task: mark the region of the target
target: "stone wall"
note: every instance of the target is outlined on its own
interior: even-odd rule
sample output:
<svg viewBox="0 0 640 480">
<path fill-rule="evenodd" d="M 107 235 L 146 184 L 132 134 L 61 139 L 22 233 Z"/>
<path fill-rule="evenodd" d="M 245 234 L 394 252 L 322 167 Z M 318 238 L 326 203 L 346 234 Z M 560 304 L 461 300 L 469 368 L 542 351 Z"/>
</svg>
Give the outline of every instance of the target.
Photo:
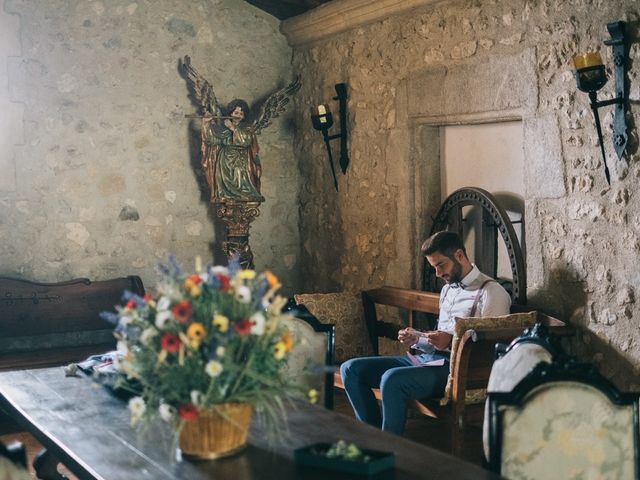
<svg viewBox="0 0 640 480">
<path fill-rule="evenodd" d="M 202 175 L 194 173 L 199 161 L 199 125 L 183 116 L 196 111 L 178 69 L 179 59 L 189 54 L 195 67 L 212 83 L 222 104 L 239 97 L 255 102 L 292 79 L 291 50 L 280 33 L 277 19 L 239 0 L 138 0 L 53 0 L 49 1 L 5 0 L 0 15 L 0 219 L 0 274 L 44 281 L 54 281 L 83 276 L 95 279 L 138 273 L 149 286 L 155 282 L 154 266 L 174 253 L 191 270 L 196 255 L 211 259 L 211 242 L 221 242 L 209 213 Z M 263 195 L 267 198 L 253 227 L 251 241 L 258 269 L 269 268 L 280 275 L 289 292 L 297 285 L 299 245 L 297 200 L 299 177 L 293 154 L 290 113 L 276 120 L 259 138 L 263 168 Z"/>
<path fill-rule="evenodd" d="M 606 22 L 628 20 L 632 38 L 637 39 L 637 4 L 633 0 L 609 1 L 510 0 L 478 1 L 378 0 L 379 16 L 371 3 L 361 0 L 338 0 L 283 24 L 282 29 L 294 46 L 294 68 L 309 77 L 300 95 L 296 119 L 303 127 L 296 138 L 296 151 L 303 178 L 300 203 L 304 286 L 306 291 L 356 290 L 385 284 L 420 286 L 419 244 L 430 228 L 430 218 L 440 205 L 437 125 L 522 120 L 524 133 L 526 246 L 529 303 L 569 320 L 584 329 L 573 344 L 578 354 L 598 363 L 604 372 L 624 387 L 634 383 L 640 367 L 640 308 L 635 299 L 640 285 L 637 262 L 640 247 L 640 197 L 634 194 L 640 175 L 637 151 L 637 132 L 632 128 L 627 158 L 619 163 L 611 145 L 612 108 L 602 110 L 606 147 L 613 178 L 611 187 L 606 183 L 587 95 L 577 91 L 570 58 L 577 53 L 599 48 L 607 64 L 612 65 L 611 50 L 601 42 L 608 37 Z M 310 127 L 307 107 L 330 100 L 334 83 L 345 82 L 349 85 L 350 170 L 339 178 L 340 192 L 333 191 L 321 136 Z M 640 99 L 638 59 L 640 52 L 637 42 L 631 46 L 628 78 L 631 100 L 630 125 L 638 124 L 637 103 Z M 602 99 L 613 95 L 613 84 L 611 80 L 600 95 Z"/>
</svg>

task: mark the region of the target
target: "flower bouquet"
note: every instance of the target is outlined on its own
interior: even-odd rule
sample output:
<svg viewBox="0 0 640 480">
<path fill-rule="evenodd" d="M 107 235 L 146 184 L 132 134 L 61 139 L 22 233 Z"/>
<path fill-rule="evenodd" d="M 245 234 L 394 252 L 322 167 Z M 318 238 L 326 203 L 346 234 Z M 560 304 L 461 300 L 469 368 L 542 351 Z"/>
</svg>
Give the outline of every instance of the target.
<svg viewBox="0 0 640 480">
<path fill-rule="evenodd" d="M 231 262 L 229 267 L 210 267 L 205 272 L 186 275 L 172 258 L 169 264 L 158 267 L 162 277 L 157 287 L 157 295 L 141 297 L 131 293 L 125 295 L 126 306 L 118 308 L 111 320 L 117 323 L 118 350 L 121 354 L 118 366 L 126 378 L 128 387 L 135 396 L 129 400 L 131 424 L 158 416 L 176 427 L 183 452 L 201 457 L 211 458 L 231 452 L 244 445 L 252 410 L 256 410 L 269 427 L 268 431 L 277 432 L 285 414 L 285 400 L 305 396 L 305 389 L 286 373 L 287 358 L 293 347 L 293 338 L 282 322 L 284 315 L 280 313 L 286 300 L 275 294 L 280 285 L 277 278 L 268 271 L 261 274 L 240 268 L 238 262 Z M 210 426 L 195 427 L 199 422 L 213 417 L 239 428 L 239 423 L 247 423 L 234 445 L 218 447 L 184 446 L 191 437 L 198 437 L 211 430 Z M 218 437 L 231 437 L 228 424 L 224 434 L 217 433 Z M 244 413 L 237 413 L 239 407 Z"/>
</svg>

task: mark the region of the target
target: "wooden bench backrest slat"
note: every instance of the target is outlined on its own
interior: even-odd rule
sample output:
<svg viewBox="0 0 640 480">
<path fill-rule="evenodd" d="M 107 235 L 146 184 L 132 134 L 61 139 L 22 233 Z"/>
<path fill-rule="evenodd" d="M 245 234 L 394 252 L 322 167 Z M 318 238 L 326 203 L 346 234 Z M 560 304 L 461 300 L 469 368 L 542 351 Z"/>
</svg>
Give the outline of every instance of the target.
<svg viewBox="0 0 640 480">
<path fill-rule="evenodd" d="M 50 283 L 39 283 L 23 280 L 0 277 L 0 337 L 5 338 L 54 334 L 68 332 L 110 329 L 114 327 L 99 317 L 101 311 L 113 311 L 115 305 L 120 303 L 124 289 L 141 295 L 145 293 L 140 277 L 131 276 L 108 280 L 93 282 L 87 279 L 79 279 L 54 284 Z"/>
</svg>

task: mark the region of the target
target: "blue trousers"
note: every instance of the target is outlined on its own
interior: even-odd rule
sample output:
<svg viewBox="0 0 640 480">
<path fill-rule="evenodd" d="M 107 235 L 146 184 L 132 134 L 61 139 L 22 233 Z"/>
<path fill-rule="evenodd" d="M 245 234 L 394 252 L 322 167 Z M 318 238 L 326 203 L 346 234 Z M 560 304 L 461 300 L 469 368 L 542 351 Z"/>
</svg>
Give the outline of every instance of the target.
<svg viewBox="0 0 640 480">
<path fill-rule="evenodd" d="M 404 433 L 408 400 L 442 397 L 449 373 L 449 364 L 447 360 L 443 366 L 414 366 L 407 356 L 380 356 L 374 357 L 353 358 L 341 364 L 341 375 L 347 395 L 358 420 L 399 435 Z M 382 397 L 382 413 L 372 390 L 374 388 L 380 388 Z M 417 357 L 423 361 L 438 358 L 446 355 L 438 353 L 432 355 L 424 355 Z"/>
</svg>

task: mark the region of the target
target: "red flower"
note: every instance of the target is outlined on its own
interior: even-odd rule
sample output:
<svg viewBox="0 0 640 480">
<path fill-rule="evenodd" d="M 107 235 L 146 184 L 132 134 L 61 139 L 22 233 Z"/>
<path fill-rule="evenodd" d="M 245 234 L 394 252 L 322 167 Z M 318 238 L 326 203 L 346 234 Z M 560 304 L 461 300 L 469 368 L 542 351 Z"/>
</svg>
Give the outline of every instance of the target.
<svg viewBox="0 0 640 480">
<path fill-rule="evenodd" d="M 220 283 L 220 289 L 224 292 L 226 292 L 230 290 L 230 280 L 226 275 L 220 274 L 215 275 Z"/>
<path fill-rule="evenodd" d="M 183 420 L 188 421 L 192 421 L 198 418 L 199 413 L 197 408 L 195 405 L 188 403 L 190 404 L 185 404 L 180 406 L 178 410 L 179 415 Z"/>
<path fill-rule="evenodd" d="M 130 309 L 134 309 L 136 307 L 136 303 L 134 299 L 131 299 L 127 302 L 126 307 L 126 308 Z"/>
<path fill-rule="evenodd" d="M 235 331 L 241 336 L 249 334 L 251 331 L 252 324 L 250 320 L 248 319 L 244 319 L 239 321 L 235 324 Z"/>
<path fill-rule="evenodd" d="M 194 274 L 187 278 L 190 280 L 196 285 L 201 283 L 202 281 L 202 277 L 201 279 L 200 275 Z"/>
<path fill-rule="evenodd" d="M 161 347 L 169 353 L 175 353 L 179 351 L 181 342 L 177 334 L 170 333 L 164 333 L 161 338 Z"/>
<path fill-rule="evenodd" d="M 143 300 L 147 303 L 153 299 L 152 295 L 151 295 L 148 293 L 146 293 L 143 298 Z"/>
<path fill-rule="evenodd" d="M 187 301 L 183 301 L 178 303 L 172 307 L 172 312 L 177 321 L 182 324 L 187 323 L 193 312 L 191 306 Z"/>
</svg>

